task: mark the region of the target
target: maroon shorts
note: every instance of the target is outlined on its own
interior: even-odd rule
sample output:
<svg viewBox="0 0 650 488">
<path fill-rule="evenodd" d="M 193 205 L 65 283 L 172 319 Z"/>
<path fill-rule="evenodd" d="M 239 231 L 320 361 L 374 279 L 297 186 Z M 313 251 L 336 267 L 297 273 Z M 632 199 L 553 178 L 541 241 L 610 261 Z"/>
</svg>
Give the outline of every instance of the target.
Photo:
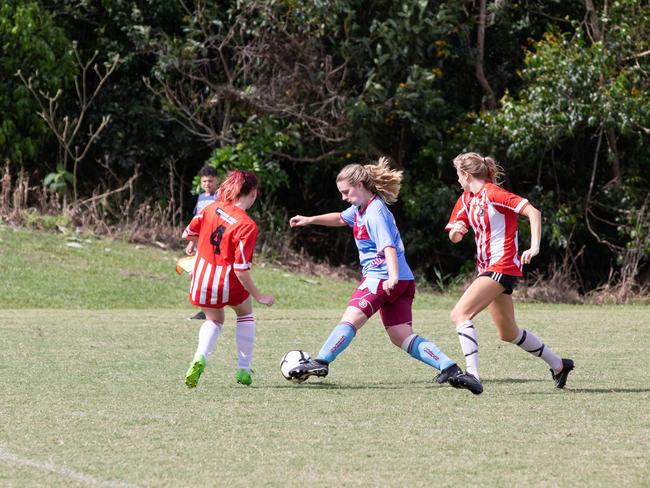
<svg viewBox="0 0 650 488">
<path fill-rule="evenodd" d="M 355 289 L 349 301 L 348 306 L 354 307 L 360 310 L 369 318 L 379 310 L 384 327 L 388 327 L 405 323 L 412 324 L 412 304 L 414 299 L 416 286 L 414 280 L 400 280 L 388 296 L 382 286 L 384 280 L 364 278 L 357 289 Z"/>
</svg>

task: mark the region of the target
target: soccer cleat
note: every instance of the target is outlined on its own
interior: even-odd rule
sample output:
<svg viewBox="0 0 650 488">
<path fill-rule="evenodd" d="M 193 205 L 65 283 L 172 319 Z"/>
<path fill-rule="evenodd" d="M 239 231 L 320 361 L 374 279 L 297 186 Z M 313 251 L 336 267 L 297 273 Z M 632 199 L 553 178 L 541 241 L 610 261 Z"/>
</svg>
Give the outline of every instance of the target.
<svg viewBox="0 0 650 488">
<path fill-rule="evenodd" d="M 190 317 L 187 318 L 187 320 L 206 320 L 206 316 L 204 312 L 203 311 L 199 311 L 194 315 Z"/>
<path fill-rule="evenodd" d="M 205 368 L 206 362 L 204 355 L 199 357 L 199 358 L 194 360 L 190 366 L 186 374 L 185 379 L 185 383 L 188 388 L 192 388 L 196 387 L 199 379 Z"/>
<path fill-rule="evenodd" d="M 473 394 L 478 395 L 483 392 L 483 387 L 480 381 L 473 375 L 469 373 L 463 373 L 449 378 L 449 383 L 452 387 L 457 388 L 469 389 Z"/>
<path fill-rule="evenodd" d="M 563 369 L 556 375 L 552 369 L 550 370 L 555 384 L 555 388 L 562 389 L 565 385 L 569 374 L 574 368 L 574 364 L 573 360 L 562 358 Z"/>
<path fill-rule="evenodd" d="M 435 376 L 434 381 L 439 384 L 442 384 L 447 382 L 453 377 L 463 374 L 462 370 L 456 365 L 458 364 L 454 364 L 442 370 L 438 375 Z"/>
<path fill-rule="evenodd" d="M 250 386 L 252 383 L 252 376 L 253 372 L 252 370 L 238 369 L 235 376 L 237 383 L 247 386 Z"/>
<path fill-rule="evenodd" d="M 328 363 L 319 360 L 309 359 L 310 360 L 301 361 L 300 364 L 289 371 L 288 375 L 293 379 L 299 380 L 300 382 L 304 381 L 311 376 L 324 377 L 328 376 Z"/>
</svg>

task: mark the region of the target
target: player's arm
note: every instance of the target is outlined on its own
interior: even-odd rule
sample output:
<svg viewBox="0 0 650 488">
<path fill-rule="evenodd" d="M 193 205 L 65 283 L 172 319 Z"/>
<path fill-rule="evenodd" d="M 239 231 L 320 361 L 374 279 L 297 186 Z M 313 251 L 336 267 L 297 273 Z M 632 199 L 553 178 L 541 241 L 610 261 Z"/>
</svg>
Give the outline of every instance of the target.
<svg viewBox="0 0 650 488">
<path fill-rule="evenodd" d="M 399 264 L 397 256 L 397 252 L 395 247 L 390 246 L 383 249 L 384 254 L 386 261 L 389 276 L 387 280 L 382 283 L 382 287 L 386 292 L 389 296 L 392 290 L 397 284 L 399 280 Z"/>
<path fill-rule="evenodd" d="M 250 270 L 235 270 L 235 274 L 243 286 L 257 302 L 269 306 L 273 305 L 274 301 L 274 297 L 271 295 L 265 295 L 259 290 L 255 284 L 251 275 Z"/>
<path fill-rule="evenodd" d="M 195 250 L 196 244 L 198 241 L 199 236 L 197 235 L 190 235 L 187 228 L 186 228 L 182 234 L 182 238 L 185 239 L 189 241 L 187 245 L 186 246 L 185 251 L 187 255 L 193 255 Z"/>
<path fill-rule="evenodd" d="M 466 226 L 463 221 L 457 220 L 453 225 L 449 232 L 449 238 L 453 244 L 460 242 L 464 236 L 468 231 Z"/>
<path fill-rule="evenodd" d="M 342 220 L 340 212 L 332 212 L 332 213 L 322 214 L 314 216 L 308 216 L 296 215 L 290 219 L 290 226 L 294 227 L 312 225 L 318 225 L 334 227 L 341 227 L 347 224 Z"/>
<path fill-rule="evenodd" d="M 521 210 L 521 214 L 527 217 L 530 221 L 531 237 L 531 244 L 530 248 L 522 253 L 521 258 L 523 264 L 529 264 L 534 256 L 538 255 L 539 253 L 541 237 L 541 212 L 529 203 Z"/>
</svg>

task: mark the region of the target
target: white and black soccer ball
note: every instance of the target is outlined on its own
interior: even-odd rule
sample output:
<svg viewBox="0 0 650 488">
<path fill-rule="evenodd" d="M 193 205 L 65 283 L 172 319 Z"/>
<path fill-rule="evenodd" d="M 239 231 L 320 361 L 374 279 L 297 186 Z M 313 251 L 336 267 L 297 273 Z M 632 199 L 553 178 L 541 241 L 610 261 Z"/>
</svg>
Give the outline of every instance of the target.
<svg viewBox="0 0 650 488">
<path fill-rule="evenodd" d="M 292 377 L 290 375 L 290 371 L 302 364 L 310 360 L 311 356 L 307 352 L 300 350 L 291 350 L 284 355 L 280 363 L 280 369 L 282 374 L 287 380 L 298 383 L 302 383 L 305 379 Z"/>
</svg>

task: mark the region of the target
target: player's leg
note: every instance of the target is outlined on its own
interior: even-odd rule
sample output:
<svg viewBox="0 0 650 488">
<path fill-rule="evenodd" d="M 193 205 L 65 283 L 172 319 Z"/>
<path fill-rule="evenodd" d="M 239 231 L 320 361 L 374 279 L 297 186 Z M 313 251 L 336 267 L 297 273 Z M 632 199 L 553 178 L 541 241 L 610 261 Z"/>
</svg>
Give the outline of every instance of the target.
<svg viewBox="0 0 650 488">
<path fill-rule="evenodd" d="M 186 386 L 190 388 L 196 387 L 199 379 L 205 368 L 221 330 L 225 315 L 223 309 L 203 308 L 202 309 L 206 316 L 206 320 L 199 330 L 199 334 L 197 348 L 191 364 L 186 373 L 185 380 Z"/>
<path fill-rule="evenodd" d="M 488 277 L 483 276 L 479 276 L 467 289 L 452 310 L 450 317 L 456 329 L 459 339 L 462 351 L 465 356 L 467 373 L 473 375 L 476 379 L 480 379 L 478 364 L 478 342 L 476 330 L 472 320 L 472 318 L 489 305 L 495 298 L 503 293 L 504 289 L 502 285 Z"/>
<path fill-rule="evenodd" d="M 519 328 L 516 323 L 513 301 L 511 295 L 507 294 L 502 294 L 493 301 L 488 307 L 497 329 L 498 334 L 501 340 L 515 344 L 527 352 L 542 359 L 549 365 L 556 387 L 563 388 L 569 373 L 574 368 L 573 361 L 569 359 L 563 359 L 558 356 L 535 335 L 530 331 Z"/>
<path fill-rule="evenodd" d="M 354 338 L 357 331 L 364 325 L 368 318 L 364 313 L 357 308 L 349 306 L 341 317 L 340 322 L 336 325 L 322 346 L 318 354 L 315 358 L 301 364 L 289 373 L 297 377 L 305 379 L 311 376 L 326 377 L 329 371 L 329 364 L 335 360 L 341 352 L 346 349 Z"/>
<path fill-rule="evenodd" d="M 392 343 L 406 352 L 415 359 L 440 371 L 436 378 L 436 382 L 441 383 L 446 382 L 452 377 L 462 374 L 462 370 L 432 341 L 413 332 L 412 325 L 412 304 L 415 294 L 415 281 L 399 282 L 391 294 L 392 300 L 387 301 L 380 310 L 382 321 Z M 476 381 L 472 384 L 468 384 L 466 387 L 477 394 L 483 391 L 480 382 Z M 397 299 L 393 296 L 398 293 Z"/>
<path fill-rule="evenodd" d="M 412 305 L 415 295 L 415 280 L 405 280 L 398 283 L 380 309 L 380 315 L 386 331 L 392 343 L 406 352 L 416 359 L 439 370 L 443 370 L 456 363 L 448 358 L 438 347 L 435 343 L 414 333 L 412 329 Z"/>
<path fill-rule="evenodd" d="M 236 340 L 238 352 L 238 369 L 235 376 L 237 382 L 249 386 L 252 382 L 252 369 L 251 369 L 256 333 L 256 325 L 255 318 L 252 312 L 252 301 L 250 295 L 245 301 L 240 304 L 231 307 L 235 312 L 237 316 L 236 335 Z"/>
<path fill-rule="evenodd" d="M 436 376 L 436 382 L 443 383 L 447 381 L 449 377 L 462 372 L 455 362 L 448 357 L 433 341 L 414 333 L 410 322 L 386 326 L 384 327 L 387 332 L 392 343 L 406 352 L 412 357 L 442 372 Z"/>
<path fill-rule="evenodd" d="M 381 306 L 386 298 L 371 292 L 376 290 L 380 280 L 373 281 L 373 290 L 368 289 L 368 280 L 364 279 L 358 288 L 354 290 L 347 307 L 341 318 L 340 322 L 336 325 L 322 346 L 317 356 L 295 368 L 290 373 L 296 377 L 305 379 L 311 376 L 327 376 L 329 369 L 329 364 L 335 360 L 349 345 L 355 337 L 356 333 L 365 323 Z"/>
<path fill-rule="evenodd" d="M 342 316 L 339 322 L 334 328 L 322 346 L 316 358 L 316 360 L 329 364 L 335 360 L 341 352 L 346 349 L 354 338 L 357 332 L 366 322 L 368 318 L 362 311 L 357 308 L 352 306 L 348 306 Z"/>
</svg>

